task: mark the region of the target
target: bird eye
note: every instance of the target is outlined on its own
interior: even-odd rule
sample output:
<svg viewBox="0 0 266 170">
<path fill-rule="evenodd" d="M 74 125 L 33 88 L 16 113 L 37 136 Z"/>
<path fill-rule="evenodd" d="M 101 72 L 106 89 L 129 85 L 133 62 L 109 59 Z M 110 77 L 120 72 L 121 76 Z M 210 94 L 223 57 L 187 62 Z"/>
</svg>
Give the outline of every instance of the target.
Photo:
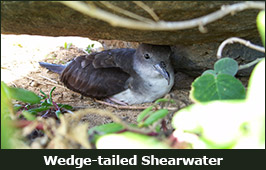
<svg viewBox="0 0 266 170">
<path fill-rule="evenodd" d="M 165 62 L 161 61 L 160 64 L 163 68 L 166 68 L 166 66 Z"/>
<path fill-rule="evenodd" d="M 145 59 L 150 59 L 149 53 L 148 55 L 147 52 L 144 56 Z"/>
</svg>

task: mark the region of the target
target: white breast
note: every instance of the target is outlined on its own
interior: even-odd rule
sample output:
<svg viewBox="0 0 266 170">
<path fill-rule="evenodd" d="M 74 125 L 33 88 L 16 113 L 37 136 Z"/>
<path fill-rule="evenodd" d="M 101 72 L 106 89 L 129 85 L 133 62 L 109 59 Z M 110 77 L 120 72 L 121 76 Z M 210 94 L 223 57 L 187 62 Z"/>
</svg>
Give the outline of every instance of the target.
<svg viewBox="0 0 266 170">
<path fill-rule="evenodd" d="M 118 100 L 126 103 L 131 105 L 132 104 L 138 104 L 148 102 L 152 102 L 157 99 L 164 96 L 166 94 L 170 91 L 174 83 L 174 74 L 172 70 L 170 72 L 170 82 L 169 86 L 168 83 L 166 79 L 160 76 L 151 78 L 147 77 L 148 78 L 143 79 L 143 82 L 139 88 L 137 93 L 132 90 L 133 89 L 128 89 L 113 96 L 112 97 Z"/>
</svg>

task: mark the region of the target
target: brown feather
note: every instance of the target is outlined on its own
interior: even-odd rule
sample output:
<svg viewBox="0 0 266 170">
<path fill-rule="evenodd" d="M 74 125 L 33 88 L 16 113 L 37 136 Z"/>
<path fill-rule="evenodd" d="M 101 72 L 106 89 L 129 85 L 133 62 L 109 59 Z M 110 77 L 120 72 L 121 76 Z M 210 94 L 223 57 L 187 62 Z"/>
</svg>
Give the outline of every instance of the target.
<svg viewBox="0 0 266 170">
<path fill-rule="evenodd" d="M 122 67 L 123 68 L 130 70 L 129 68 L 132 68 L 131 64 L 127 63 L 132 63 L 132 59 L 135 52 L 134 49 L 117 49 L 113 50 L 109 50 L 105 51 L 77 57 L 70 62 L 63 71 L 60 77 L 65 86 L 74 91 L 80 93 L 85 96 L 100 98 L 111 96 L 125 90 L 127 87 L 127 81 L 130 76 L 127 72 L 123 71 Z M 121 64 L 123 60 L 124 64 Z"/>
</svg>

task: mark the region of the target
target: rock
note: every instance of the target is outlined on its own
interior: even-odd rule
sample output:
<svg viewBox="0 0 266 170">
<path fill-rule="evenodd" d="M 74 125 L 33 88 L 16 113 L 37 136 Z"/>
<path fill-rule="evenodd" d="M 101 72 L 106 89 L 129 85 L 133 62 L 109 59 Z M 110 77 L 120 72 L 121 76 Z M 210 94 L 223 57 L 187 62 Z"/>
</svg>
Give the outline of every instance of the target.
<svg viewBox="0 0 266 170">
<path fill-rule="evenodd" d="M 216 61 L 218 60 L 216 56 L 217 51 L 220 44 L 219 42 L 212 42 L 210 43 L 199 43 L 188 46 L 183 46 L 179 45 L 175 46 L 172 46 L 173 55 L 172 56 L 172 62 L 174 66 L 175 72 L 179 71 L 187 74 L 194 77 L 201 75 L 204 71 L 209 69 L 213 69 Z M 243 45 L 237 44 L 229 44 L 224 48 L 223 53 L 223 57 L 229 57 L 235 59 L 239 65 L 243 65 L 256 59 L 256 58 L 260 58 L 265 56 L 265 54 L 254 50 Z M 246 76 L 250 75 L 251 71 L 253 70 L 254 66 L 247 69 L 241 70 L 237 73 L 237 76 Z M 257 39 L 251 41 L 256 44 L 262 45 L 262 43 Z"/>
<path fill-rule="evenodd" d="M 98 42 L 100 42 L 103 46 L 104 50 L 110 49 L 123 48 L 134 48 L 136 49 L 139 45 L 139 43 L 135 42 L 117 41 L 119 40 L 100 40 L 102 39 L 98 40 Z"/>
<path fill-rule="evenodd" d="M 142 42 L 154 44 L 167 44 L 171 45 L 182 44 L 191 44 L 203 42 L 221 41 L 231 36 L 247 37 L 253 34 L 258 36 L 255 21 L 258 10 L 248 10 L 240 12 L 232 16 L 229 15 L 217 21 L 207 25 L 208 32 L 206 35 L 199 32 L 198 28 L 176 31 L 143 31 L 110 26 L 110 24 L 90 17 L 74 10 L 58 2 L 43 2 L 34 1 L 18 2 L 11 2 L 5 1 L 1 3 L 1 33 L 41 35 L 52 36 L 81 36 L 88 37 L 92 39 L 97 39 L 120 40 L 136 42 Z M 203 16 L 221 8 L 222 5 L 228 4 L 232 4 L 235 2 L 182 2 L 174 1 L 170 2 L 156 1 L 147 1 L 146 4 L 147 5 L 154 10 L 161 20 L 170 21 L 176 21 L 192 19 L 194 18 Z M 109 2 L 124 9 L 145 17 L 151 18 L 149 14 L 141 8 L 136 5 L 132 2 L 115 2 Z M 113 11 L 103 7 L 100 2 L 94 2 L 95 6 L 99 6 L 103 9 L 113 13 Z"/>
<path fill-rule="evenodd" d="M 148 31 L 129 29 L 118 27 L 114 27 L 103 21 L 95 19 L 74 10 L 58 2 L 39 1 L 1 1 L 1 34 L 23 34 L 53 36 L 78 36 L 87 37 L 94 40 L 104 39 L 112 41 L 117 40 L 126 41 L 121 43 L 115 44 L 112 48 L 116 46 L 128 47 L 132 45 L 133 49 L 139 42 L 162 45 L 171 45 L 173 50 L 173 62 L 176 71 L 181 71 L 193 76 L 199 76 L 204 70 L 212 68 L 216 60 L 216 52 L 220 43 L 224 40 L 232 36 L 239 37 L 256 42 L 260 42 L 260 38 L 256 26 L 256 17 L 259 11 L 254 9 L 242 11 L 232 15 L 228 15 L 220 19 L 205 26 L 207 33 L 201 33 L 198 28 L 173 31 Z M 191 19 L 203 16 L 220 9 L 224 5 L 239 3 L 234 1 L 217 1 L 203 2 L 195 1 L 191 2 L 179 1 L 145 1 L 145 4 L 152 8 L 161 20 L 168 21 L 178 21 Z M 237 59 L 241 63 L 245 63 L 258 57 L 264 57 L 264 54 L 246 48 L 238 44 L 234 44 L 226 47 L 224 55 Z M 126 10 L 130 11 L 147 18 L 152 18 L 147 12 L 132 2 L 128 1 L 110 1 L 110 3 Z M 106 8 L 101 2 L 92 2 L 98 7 L 118 15 L 123 15 Z M 251 68 L 237 73 L 241 76 L 246 76 L 250 74 Z"/>
<path fill-rule="evenodd" d="M 191 85 L 194 80 L 194 78 L 189 76 L 188 75 L 181 72 L 178 72 L 175 74 L 174 85 L 173 89 L 182 90 L 180 89 L 185 89 L 189 90 L 191 89 Z"/>
</svg>

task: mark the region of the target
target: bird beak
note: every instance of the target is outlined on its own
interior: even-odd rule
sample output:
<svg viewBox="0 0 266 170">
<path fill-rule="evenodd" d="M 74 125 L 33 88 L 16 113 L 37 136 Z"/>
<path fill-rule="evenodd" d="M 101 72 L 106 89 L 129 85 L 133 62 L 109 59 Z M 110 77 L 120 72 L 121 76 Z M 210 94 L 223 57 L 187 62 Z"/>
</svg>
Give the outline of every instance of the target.
<svg viewBox="0 0 266 170">
<path fill-rule="evenodd" d="M 167 81 L 169 86 L 170 82 L 170 76 L 167 70 L 166 69 L 166 64 L 162 61 L 158 64 L 154 65 L 155 70 L 157 70 Z"/>
</svg>

